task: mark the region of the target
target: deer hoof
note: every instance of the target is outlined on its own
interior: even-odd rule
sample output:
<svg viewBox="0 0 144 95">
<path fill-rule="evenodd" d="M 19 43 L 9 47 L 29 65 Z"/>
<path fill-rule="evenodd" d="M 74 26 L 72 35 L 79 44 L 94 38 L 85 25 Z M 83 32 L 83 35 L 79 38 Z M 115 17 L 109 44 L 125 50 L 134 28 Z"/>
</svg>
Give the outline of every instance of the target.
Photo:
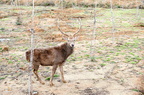
<svg viewBox="0 0 144 95">
<path fill-rule="evenodd" d="M 43 82 L 40 84 L 44 85 L 46 83 Z"/>
<path fill-rule="evenodd" d="M 45 83 L 41 81 L 42 82 L 40 82 L 43 86 Z"/>
<path fill-rule="evenodd" d="M 54 86 L 54 84 L 52 83 L 50 83 L 50 86 Z"/>
<path fill-rule="evenodd" d="M 67 81 L 63 80 L 63 83 L 67 83 Z"/>
</svg>

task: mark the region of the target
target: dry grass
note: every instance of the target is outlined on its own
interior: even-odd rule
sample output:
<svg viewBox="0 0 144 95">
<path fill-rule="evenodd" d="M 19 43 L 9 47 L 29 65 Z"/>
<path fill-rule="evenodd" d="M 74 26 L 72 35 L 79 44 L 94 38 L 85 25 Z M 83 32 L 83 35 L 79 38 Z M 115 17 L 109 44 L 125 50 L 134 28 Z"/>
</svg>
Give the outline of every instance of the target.
<svg viewBox="0 0 144 95">
<path fill-rule="evenodd" d="M 118 7 L 133 8 L 134 8 L 139 5 L 139 6 L 143 7 L 143 5 L 142 1 L 135 2 L 137 1 L 133 0 L 113 0 L 113 5 L 116 5 Z M 64 5 L 69 7 L 70 5 L 72 8 L 72 4 L 76 5 L 80 5 L 89 6 L 94 5 L 94 1 L 96 0 L 64 0 Z M 60 0 L 36 0 L 35 3 L 35 5 L 45 5 L 43 6 L 53 5 L 51 6 L 55 5 L 57 6 L 61 4 Z M 25 5 L 32 5 L 32 0 L 21 0 L 17 2 L 16 1 L 18 0 L 15 0 L 15 2 L 11 2 L 11 0 L 1 0 L 0 3 L 12 4 L 16 4 L 20 5 L 18 4 Z M 110 6 L 110 2 L 109 0 L 105 0 L 101 1 L 102 0 L 97 0 L 96 3 L 100 5 L 102 7 L 108 7 Z"/>
</svg>

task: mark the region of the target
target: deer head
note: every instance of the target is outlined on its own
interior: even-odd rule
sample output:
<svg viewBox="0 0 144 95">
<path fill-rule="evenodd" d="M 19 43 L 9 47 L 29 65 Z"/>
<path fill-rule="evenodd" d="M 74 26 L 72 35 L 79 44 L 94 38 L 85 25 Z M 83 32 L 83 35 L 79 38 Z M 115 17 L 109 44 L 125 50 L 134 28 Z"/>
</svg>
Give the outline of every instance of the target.
<svg viewBox="0 0 144 95">
<path fill-rule="evenodd" d="M 78 22 L 79 20 L 79 28 L 74 34 L 70 35 L 67 34 L 62 31 L 59 25 L 59 22 L 57 23 L 59 31 L 63 34 L 64 38 L 71 47 L 74 47 L 76 38 L 76 36 L 81 29 L 81 19 L 79 18 Z"/>
</svg>

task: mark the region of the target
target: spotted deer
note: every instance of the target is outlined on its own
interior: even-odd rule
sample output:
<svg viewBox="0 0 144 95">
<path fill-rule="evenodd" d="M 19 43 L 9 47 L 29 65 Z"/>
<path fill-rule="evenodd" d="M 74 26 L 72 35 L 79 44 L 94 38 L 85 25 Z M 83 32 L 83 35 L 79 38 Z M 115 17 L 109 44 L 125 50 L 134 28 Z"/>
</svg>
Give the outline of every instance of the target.
<svg viewBox="0 0 144 95">
<path fill-rule="evenodd" d="M 50 81 L 50 86 L 53 86 L 54 85 L 52 81 L 53 81 L 53 78 L 56 71 L 58 67 L 59 67 L 61 75 L 62 82 L 65 83 L 66 83 L 65 79 L 64 78 L 64 74 L 63 67 L 64 63 L 69 56 L 73 53 L 74 49 L 74 44 L 76 35 L 78 34 L 81 29 L 81 24 L 79 19 L 79 27 L 78 31 L 76 31 L 73 35 L 69 35 L 63 32 L 60 27 L 58 22 L 58 29 L 62 34 L 63 35 L 65 36 L 65 40 L 68 41 L 62 44 L 63 45 L 42 49 L 37 48 L 33 50 L 33 59 L 32 61 L 33 71 L 36 76 L 38 80 L 41 84 L 44 84 L 40 78 L 38 74 L 38 70 L 40 65 L 43 66 L 52 66 L 52 71 Z M 26 60 L 30 62 L 31 52 L 31 50 L 30 50 L 26 52 Z"/>
</svg>

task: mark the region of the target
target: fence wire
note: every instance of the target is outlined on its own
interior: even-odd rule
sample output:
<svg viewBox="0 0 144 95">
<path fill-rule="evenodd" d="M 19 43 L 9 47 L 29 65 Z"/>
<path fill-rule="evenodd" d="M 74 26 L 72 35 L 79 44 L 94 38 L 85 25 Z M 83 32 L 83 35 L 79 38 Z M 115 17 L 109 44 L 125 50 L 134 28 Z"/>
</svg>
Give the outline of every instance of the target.
<svg viewBox="0 0 144 95">
<path fill-rule="evenodd" d="M 143 75 L 142 70 L 144 66 L 140 66 L 134 65 L 139 63 L 143 58 L 143 49 L 144 45 L 143 40 L 144 35 L 143 32 L 143 28 L 139 26 L 143 24 L 141 22 L 144 18 L 143 9 L 140 9 L 138 0 L 134 0 L 133 2 L 138 2 L 134 9 L 129 9 L 121 2 L 124 0 L 119 0 L 119 6 L 114 5 L 111 0 L 111 4 L 102 4 L 98 2 L 93 2 L 94 5 L 84 5 L 84 3 L 77 0 L 76 4 L 72 3 L 70 8 L 64 8 L 69 5 L 64 0 L 60 0 L 60 5 L 52 6 L 35 6 L 35 15 L 34 22 L 31 21 L 31 9 L 33 9 L 30 2 L 25 3 L 25 6 L 21 5 L 4 5 L 0 6 L 0 63 L 0 85 L 2 85 L 0 88 L 0 95 L 24 95 L 28 94 L 31 95 L 30 92 L 35 91 L 39 92 L 40 95 L 49 95 L 56 94 L 55 92 L 51 92 L 48 88 L 45 90 L 39 90 L 39 84 L 36 80 L 34 74 L 26 75 L 29 71 L 27 67 L 29 64 L 25 58 L 25 52 L 30 49 L 30 41 L 29 37 L 33 38 L 34 42 L 32 40 L 34 47 L 32 48 L 41 48 L 52 47 L 64 42 L 63 37 L 57 29 L 56 20 L 58 16 L 62 21 L 60 24 L 65 32 L 71 34 L 78 29 L 77 18 L 81 18 L 82 27 L 81 31 L 77 36 L 76 46 L 74 54 L 69 57 L 66 62 L 64 67 L 65 71 L 65 77 L 71 82 L 62 86 L 77 83 L 74 88 L 79 88 L 80 93 L 89 93 L 85 91 L 82 91 L 86 88 L 82 88 L 77 84 L 81 84 L 81 82 L 89 80 L 90 85 L 92 81 L 93 88 L 97 88 L 96 92 L 103 91 L 108 90 L 108 87 L 112 87 L 112 91 L 119 91 L 122 93 L 118 95 L 125 95 L 125 93 L 131 93 L 131 88 L 135 87 L 131 82 L 131 77 Z M 40 77 L 41 75 L 43 81 L 47 83 L 44 87 L 49 87 L 48 86 L 48 81 L 45 80 L 51 73 L 51 67 L 43 67 L 41 66 L 39 71 Z M 126 89 L 116 89 L 110 84 L 116 84 L 120 87 L 129 87 Z M 56 87 L 60 87 L 62 83 L 59 82 L 59 78 L 55 80 Z M 35 31 L 34 37 L 32 36 L 30 31 L 32 22 L 33 24 L 32 26 Z M 99 83 L 108 83 L 112 83 L 103 86 L 98 89 Z M 21 16 L 22 22 L 20 26 L 16 17 Z M 21 4 L 19 0 L 18 3 L 13 1 L 12 4 Z M 103 8 L 99 6 L 107 7 L 108 8 Z M 129 3 L 128 0 L 124 2 Z M 110 42 L 113 40 L 114 44 Z M 86 77 L 80 75 L 90 76 Z M 31 88 L 32 85 L 36 85 L 35 86 Z M 9 48 L 7 50 L 3 48 Z M 59 75 L 59 72 L 55 73 Z M 29 85 L 27 84 L 29 80 Z M 28 85 L 28 87 L 24 86 Z M 55 88 L 59 90 L 61 89 Z M 26 0 L 31 1 L 33 0 Z M 95 85 L 98 87 L 93 86 Z"/>
</svg>

